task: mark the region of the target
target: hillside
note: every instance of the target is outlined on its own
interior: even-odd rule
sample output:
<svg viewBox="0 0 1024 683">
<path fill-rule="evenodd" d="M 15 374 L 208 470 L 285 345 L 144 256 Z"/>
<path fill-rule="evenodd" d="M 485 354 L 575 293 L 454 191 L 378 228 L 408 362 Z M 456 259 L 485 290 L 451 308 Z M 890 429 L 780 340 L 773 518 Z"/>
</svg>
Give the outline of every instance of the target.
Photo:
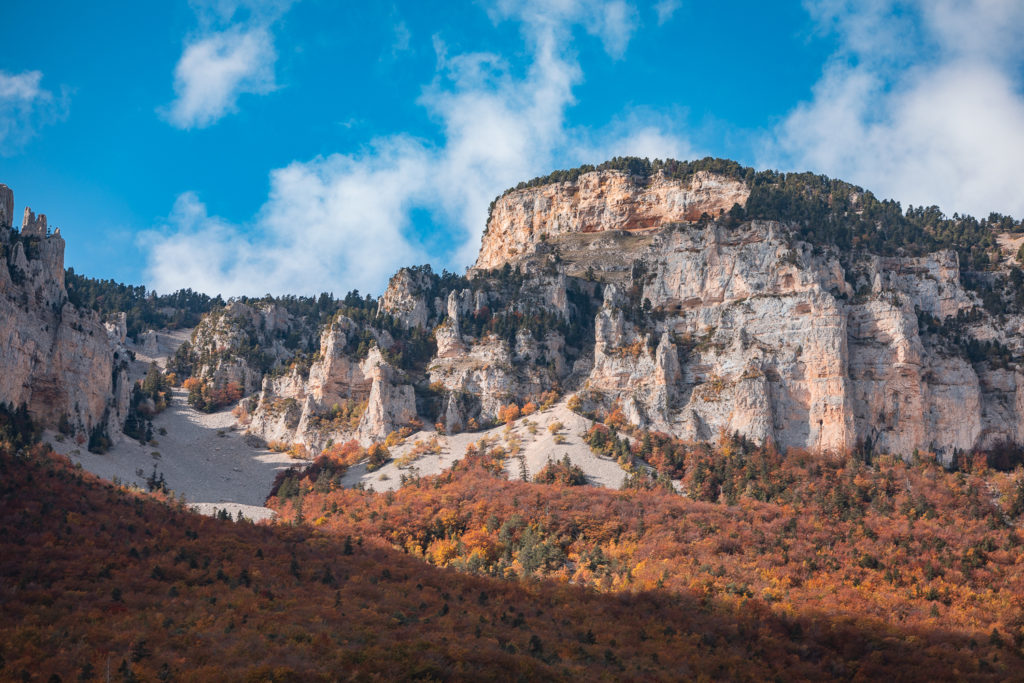
<svg viewBox="0 0 1024 683">
<path fill-rule="evenodd" d="M 765 504 L 728 507 L 645 493 L 610 493 L 503 481 L 488 472 L 479 455 L 452 474 L 391 494 L 307 493 L 301 505 L 310 524 L 263 526 L 199 517 L 152 496 L 114 487 L 37 448 L 16 454 L 0 448 L 0 519 L 6 531 L 0 542 L 0 677 L 104 679 L 107 671 L 124 680 L 193 679 L 325 680 L 346 677 L 465 679 L 486 676 L 559 680 L 586 678 L 876 678 L 897 670 L 903 680 L 1004 679 L 1023 662 L 1018 540 L 981 497 L 971 509 L 960 498 L 985 481 L 970 474 L 962 485 L 928 467 L 885 466 L 877 475 L 830 465 L 805 483 L 891 479 L 896 514 L 855 504 L 851 515 Z M 518 582 L 490 576 L 504 556 L 512 573 L 538 577 Z M 460 569 L 430 567 L 417 554 Z"/>
</svg>

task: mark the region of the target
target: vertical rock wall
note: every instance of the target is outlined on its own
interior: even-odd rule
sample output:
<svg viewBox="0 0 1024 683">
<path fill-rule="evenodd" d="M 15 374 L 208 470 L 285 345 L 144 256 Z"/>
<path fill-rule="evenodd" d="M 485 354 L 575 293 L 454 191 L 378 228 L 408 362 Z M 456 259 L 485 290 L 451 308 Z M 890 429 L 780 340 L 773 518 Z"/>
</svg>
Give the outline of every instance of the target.
<svg viewBox="0 0 1024 683">
<path fill-rule="evenodd" d="M 105 426 L 112 437 L 118 435 L 128 408 L 129 391 L 122 336 L 119 340 L 116 330 L 109 331 L 96 312 L 78 310 L 67 301 L 64 276 L 64 241 L 58 229 L 49 236 L 45 217 L 26 210 L 26 221 L 20 231 L 1 227 L 12 211 L 13 195 L 7 187 L 0 185 L 0 360 L 0 400 L 14 406 L 25 404 L 34 420 L 44 426 L 68 425 L 82 437 L 98 425 Z"/>
</svg>

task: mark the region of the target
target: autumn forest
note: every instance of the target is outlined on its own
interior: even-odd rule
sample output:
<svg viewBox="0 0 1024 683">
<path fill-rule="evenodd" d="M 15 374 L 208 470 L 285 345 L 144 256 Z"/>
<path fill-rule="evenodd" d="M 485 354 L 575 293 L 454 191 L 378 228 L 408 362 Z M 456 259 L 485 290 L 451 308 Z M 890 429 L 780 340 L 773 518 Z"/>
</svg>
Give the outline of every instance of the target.
<svg viewBox="0 0 1024 683">
<path fill-rule="evenodd" d="M 727 464 L 696 485 L 712 501 L 680 496 L 651 480 L 622 491 L 597 490 L 554 475 L 549 485 L 509 480 L 502 470 L 502 450 L 485 441 L 442 476 L 418 478 L 391 494 L 342 489 L 335 482 L 345 465 L 326 454 L 270 500 L 280 514 L 272 526 L 192 514 L 163 492 L 146 493 L 105 483 L 41 446 L 17 448 L 9 439 L 0 456 L 1 590 L 0 678 L 19 680 L 161 680 L 310 680 L 376 676 L 438 680 L 473 678 L 481 667 L 528 679 L 830 678 L 875 679 L 897 669 L 907 678 L 1003 679 L 1024 665 L 1024 574 L 1016 525 L 1024 511 L 1024 480 L 975 461 L 948 472 L 926 457 L 911 461 L 776 453 L 727 437 L 706 455 Z M 702 453 L 688 454 L 700 471 Z"/>
</svg>

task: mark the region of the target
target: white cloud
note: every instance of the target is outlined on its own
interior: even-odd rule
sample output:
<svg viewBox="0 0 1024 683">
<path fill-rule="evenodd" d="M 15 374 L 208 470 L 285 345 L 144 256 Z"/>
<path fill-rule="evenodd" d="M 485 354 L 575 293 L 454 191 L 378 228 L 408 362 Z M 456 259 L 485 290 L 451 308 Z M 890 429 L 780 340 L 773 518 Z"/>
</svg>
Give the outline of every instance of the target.
<svg viewBox="0 0 1024 683">
<path fill-rule="evenodd" d="M 219 218 L 208 216 L 206 208 L 193 193 L 180 194 L 166 225 L 141 237 L 142 245 L 150 251 L 151 286 L 162 292 L 189 286 L 200 291 L 256 295 L 265 293 L 339 291 L 339 272 L 360 281 L 360 273 L 384 274 L 397 263 L 413 263 L 415 252 L 400 231 L 405 226 L 411 188 L 426 185 L 420 176 L 426 168 L 418 142 L 399 139 L 383 142 L 366 158 L 352 158 L 336 155 L 306 163 L 294 163 L 271 174 L 271 195 L 256 222 L 245 231 Z"/>
<path fill-rule="evenodd" d="M 46 94 L 39 88 L 42 75 L 41 71 L 30 71 L 12 75 L 0 70 L 0 99 L 8 101 L 30 102 Z"/>
<path fill-rule="evenodd" d="M 636 12 L 631 6 L 624 2 L 607 2 L 597 7 L 594 15 L 591 19 L 588 28 L 591 32 L 600 37 L 607 52 L 615 58 L 620 58 L 624 55 L 630 39 L 636 28 Z"/>
<path fill-rule="evenodd" d="M 151 284 L 163 291 L 187 287 L 200 291 L 215 292 L 224 287 L 237 287 L 246 283 L 236 282 L 235 264 L 240 260 L 248 260 L 251 256 L 251 247 L 230 224 L 218 218 L 208 216 L 206 207 L 194 193 L 184 193 L 177 198 L 167 223 L 157 230 L 140 233 L 136 239 L 142 250 L 151 249 L 158 257 L 161 276 Z M 164 269 L 180 268 L 187 278 L 175 281 L 174 287 L 167 286 Z"/>
<path fill-rule="evenodd" d="M 623 56 L 630 40 L 637 27 L 636 9 L 624 0 L 604 0 L 596 2 L 585 0 L 497 0 L 490 9 L 491 17 L 497 20 L 513 18 L 522 22 L 528 38 L 532 35 L 556 34 L 566 40 L 570 39 L 569 33 L 573 25 L 582 25 L 588 33 L 598 37 L 609 55 L 617 59 Z"/>
<path fill-rule="evenodd" d="M 1024 51 L 1014 35 L 1024 23 L 1024 4 L 1011 0 L 921 0 L 906 4 L 874 0 L 866 3 L 832 2 L 814 4 L 812 13 L 826 29 L 837 33 L 843 46 L 827 65 L 810 101 L 798 105 L 780 125 L 764 150 L 762 164 L 825 173 L 861 184 L 877 194 L 917 205 L 937 204 L 946 211 L 986 215 L 992 210 L 1024 216 L 1024 166 L 1019 161 L 1024 145 L 1024 100 L 1020 68 Z"/>
<path fill-rule="evenodd" d="M 499 193 L 522 180 L 560 167 L 604 160 L 608 148 L 662 157 L 690 149 L 683 138 L 641 111 L 607 127 L 616 142 L 595 146 L 591 132 L 566 127 L 565 112 L 574 103 L 573 88 L 584 77 L 570 50 L 573 24 L 597 36 L 613 55 L 629 40 L 629 30 L 615 36 L 594 28 L 595 17 L 624 12 L 614 8 L 557 0 L 550 3 L 502 3 L 493 16 L 520 21 L 533 61 L 519 74 L 499 55 L 484 52 L 451 55 L 437 38 L 438 72 L 418 101 L 441 127 L 443 143 L 436 145 L 399 134 L 374 140 L 362 154 L 335 155 L 292 164 L 271 174 L 271 195 L 250 227 L 234 230 L 200 212 L 184 212 L 198 217 L 185 222 L 173 217 L 160 237 L 150 236 L 149 271 L 151 285 L 161 292 L 187 286 L 228 295 L 333 291 L 338 295 L 351 288 L 379 293 L 397 268 L 430 260 L 437 267 L 461 268 L 474 261 L 490 201 Z M 412 214 L 429 214 L 436 224 L 447 226 L 448 235 L 412 236 Z M 187 194 L 178 202 L 190 207 L 196 199 Z M 188 256 L 203 251 L 200 260 Z"/>
<path fill-rule="evenodd" d="M 237 98 L 243 94 L 265 94 L 275 89 L 274 70 L 276 55 L 271 37 L 265 29 L 257 28 L 247 31 L 231 31 L 215 33 L 187 46 L 175 70 L 175 90 L 177 98 L 167 112 L 168 121 L 180 128 L 202 128 L 214 123 L 227 114 L 236 111 Z"/>
<path fill-rule="evenodd" d="M 680 122 L 686 119 L 684 111 L 673 116 L 637 109 L 601 128 L 593 131 L 579 130 L 573 132 L 576 145 L 573 156 L 582 160 L 602 161 L 618 156 L 633 156 L 651 158 L 691 159 L 706 156 L 691 145 L 684 131 L 680 130 Z"/>
<path fill-rule="evenodd" d="M 681 0 L 660 0 L 654 7 L 656 13 L 658 26 L 663 25 L 669 21 L 681 5 Z"/>
<path fill-rule="evenodd" d="M 291 2 L 219 0 L 194 5 L 201 27 L 200 32 L 188 40 L 174 73 L 175 100 L 160 112 L 175 127 L 186 129 L 207 127 L 236 110 L 239 97 L 246 94 L 265 94 L 276 90 L 275 67 L 277 56 L 270 27 L 289 6 Z"/>
<path fill-rule="evenodd" d="M 12 74 L 0 69 L 0 155 L 8 155 L 18 150 L 30 139 L 34 136 L 39 127 L 52 123 L 63 116 L 66 109 L 66 94 L 62 93 L 60 97 L 55 97 L 53 93 L 41 87 L 42 72 L 35 70 Z"/>
</svg>

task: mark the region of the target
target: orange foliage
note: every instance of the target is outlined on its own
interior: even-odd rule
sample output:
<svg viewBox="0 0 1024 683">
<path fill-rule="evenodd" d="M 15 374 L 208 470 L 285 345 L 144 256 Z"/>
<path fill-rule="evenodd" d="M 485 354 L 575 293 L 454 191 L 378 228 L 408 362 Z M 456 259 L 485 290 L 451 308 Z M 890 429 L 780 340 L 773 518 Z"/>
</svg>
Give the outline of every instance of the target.
<svg viewBox="0 0 1024 683">
<path fill-rule="evenodd" d="M 382 466 L 391 459 L 390 453 L 387 447 L 382 443 L 373 443 L 367 450 L 368 462 L 367 467 L 368 471 L 374 471 Z"/>
<path fill-rule="evenodd" d="M 322 680 L 339 671 L 352 678 L 457 680 L 480 677 L 529 680 L 794 679 L 1008 680 L 1024 669 L 1024 564 L 1021 559 L 1021 473 L 946 472 L 932 462 L 862 461 L 804 453 L 778 454 L 731 442 L 728 468 L 704 457 L 714 450 L 692 446 L 682 461 L 685 470 L 710 468 L 693 481 L 718 477 L 718 502 L 697 501 L 663 490 L 619 491 L 507 481 L 486 443 L 445 474 L 420 479 L 392 494 L 336 489 L 338 470 L 319 457 L 292 495 L 271 501 L 282 517 L 273 527 L 224 521 L 192 515 L 168 497 L 112 487 L 39 448 L 16 455 L 0 451 L 0 642 L 4 679 L 102 678 L 107 662 L 120 680 Z M 1006 508 L 993 502 L 993 491 L 1003 492 Z M 335 450 L 342 459 L 355 448 L 344 444 Z"/>
<path fill-rule="evenodd" d="M 549 390 L 542 393 L 538 400 L 540 403 L 540 410 L 546 410 L 554 405 L 559 396 L 557 392 L 553 390 Z"/>
<path fill-rule="evenodd" d="M 321 455 L 326 458 L 339 465 L 349 466 L 353 465 L 366 457 L 366 452 L 355 439 L 339 444 L 334 444 L 324 450 Z"/>
<path fill-rule="evenodd" d="M 521 417 L 520 407 L 516 403 L 511 403 L 500 408 L 497 415 L 498 420 L 506 424 L 513 422 Z"/>
<path fill-rule="evenodd" d="M 605 591 L 664 591 L 680 600 L 692 598 L 761 620 L 811 620 L 813 632 L 827 632 L 844 623 L 856 632 L 830 666 L 874 678 L 889 670 L 885 661 L 911 642 L 938 658 L 915 669 L 923 678 L 944 676 L 944 657 L 965 658 L 973 675 L 1001 677 L 1023 663 L 1024 603 L 1011 596 L 1024 595 L 1024 563 L 1018 561 L 1023 541 L 1003 519 L 1008 510 L 1024 518 L 1024 483 L 996 478 L 990 484 L 978 474 L 946 472 L 928 457 L 913 465 L 881 457 L 871 467 L 856 459 L 753 448 L 744 440 L 722 435 L 718 449 L 704 444 L 679 445 L 663 435 L 645 435 L 632 450 L 657 453 L 686 472 L 681 484 L 696 501 L 658 487 L 647 490 L 615 492 L 582 486 L 542 485 L 505 480 L 503 466 L 490 463 L 496 447 L 476 446 L 448 474 L 418 479 L 394 494 L 383 495 L 347 490 L 305 497 L 305 508 L 326 513 L 325 531 L 382 538 L 397 548 L 424 548 L 426 559 L 439 565 L 499 577 L 539 575 Z M 295 501 L 272 501 L 287 521 Z M 805 632 L 772 641 L 771 647 L 813 636 Z M 1004 491 L 1005 511 L 992 503 L 992 491 Z M 758 638 L 749 632 L 739 643 Z M 757 655 L 776 661 L 777 653 Z M 606 441 L 615 434 L 602 427 Z"/>
<path fill-rule="evenodd" d="M 607 426 L 622 429 L 629 425 L 620 406 L 616 404 L 606 417 L 604 422 Z"/>
</svg>

